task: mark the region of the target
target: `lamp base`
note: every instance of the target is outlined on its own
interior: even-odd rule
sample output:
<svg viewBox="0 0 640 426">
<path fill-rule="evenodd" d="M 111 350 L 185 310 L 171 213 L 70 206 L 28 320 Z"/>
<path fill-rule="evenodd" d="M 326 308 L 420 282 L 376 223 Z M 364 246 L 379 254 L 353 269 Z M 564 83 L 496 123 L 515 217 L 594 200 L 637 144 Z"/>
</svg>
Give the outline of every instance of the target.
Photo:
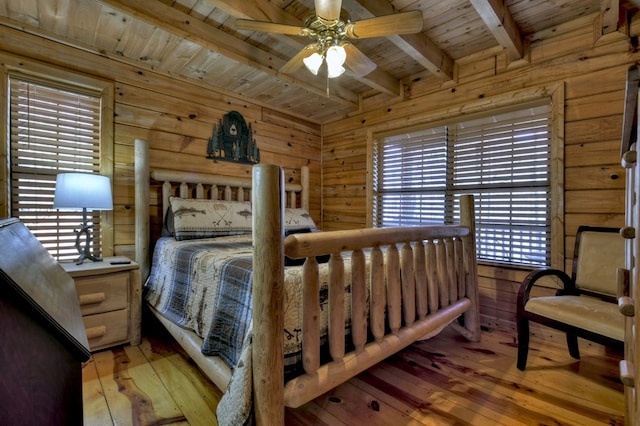
<svg viewBox="0 0 640 426">
<path fill-rule="evenodd" d="M 93 225 L 88 225 L 85 220 L 80 230 L 73 230 L 76 234 L 76 241 L 75 246 L 78 251 L 80 255 L 75 261 L 76 264 L 79 265 L 83 263 L 85 259 L 93 261 L 98 262 L 102 261 L 102 258 L 91 254 L 90 246 L 92 238 L 90 233 L 90 229 Z M 82 247 L 80 240 L 84 233 L 85 237 L 84 247 Z"/>
</svg>

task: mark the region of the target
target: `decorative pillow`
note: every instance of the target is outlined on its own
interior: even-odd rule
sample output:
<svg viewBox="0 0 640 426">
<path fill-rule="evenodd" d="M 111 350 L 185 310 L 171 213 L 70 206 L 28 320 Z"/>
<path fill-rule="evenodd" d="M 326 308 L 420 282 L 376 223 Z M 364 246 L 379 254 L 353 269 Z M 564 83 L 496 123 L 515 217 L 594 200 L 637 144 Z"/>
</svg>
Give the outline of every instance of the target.
<svg viewBox="0 0 640 426">
<path fill-rule="evenodd" d="M 285 208 L 285 221 L 284 225 L 286 230 L 308 229 L 313 230 L 317 229 L 316 225 L 307 210 L 300 208 Z"/>
<path fill-rule="evenodd" d="M 196 199 L 185 199 L 177 197 L 170 197 L 170 203 L 173 216 L 173 227 L 176 240 L 207 238 L 233 235 L 250 234 L 252 229 L 251 202 L 246 202 Z"/>
<path fill-rule="evenodd" d="M 166 210 L 165 219 L 161 231 L 161 237 L 175 237 L 173 212 L 170 204 Z"/>
</svg>

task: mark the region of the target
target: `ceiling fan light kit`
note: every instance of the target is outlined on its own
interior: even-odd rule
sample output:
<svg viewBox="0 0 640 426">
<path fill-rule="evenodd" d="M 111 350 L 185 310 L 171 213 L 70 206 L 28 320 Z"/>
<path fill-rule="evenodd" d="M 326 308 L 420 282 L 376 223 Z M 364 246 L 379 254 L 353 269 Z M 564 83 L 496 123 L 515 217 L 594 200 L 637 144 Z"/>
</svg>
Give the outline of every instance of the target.
<svg viewBox="0 0 640 426">
<path fill-rule="evenodd" d="M 421 11 L 409 11 L 352 22 L 348 13 L 341 8 L 342 0 L 314 0 L 315 10 L 305 21 L 303 28 L 298 26 L 241 19 L 236 20 L 236 27 L 241 30 L 258 31 L 310 37 L 314 42 L 305 47 L 279 70 L 285 73 L 292 73 L 298 70 L 303 64 L 312 74 L 317 75 L 323 63 L 327 62 L 327 78 L 336 78 L 345 72 L 344 64 L 353 73 L 359 76 L 367 75 L 376 68 L 376 64 L 346 39 L 358 39 L 420 32 L 424 24 Z"/>
</svg>

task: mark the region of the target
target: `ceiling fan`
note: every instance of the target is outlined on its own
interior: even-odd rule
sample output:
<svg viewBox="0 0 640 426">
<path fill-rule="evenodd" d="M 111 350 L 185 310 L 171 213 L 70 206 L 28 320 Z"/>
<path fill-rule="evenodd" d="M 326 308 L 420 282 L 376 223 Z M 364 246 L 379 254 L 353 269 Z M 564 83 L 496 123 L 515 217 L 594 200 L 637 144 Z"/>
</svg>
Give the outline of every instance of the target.
<svg viewBox="0 0 640 426">
<path fill-rule="evenodd" d="M 342 0 L 314 0 L 315 10 L 305 21 L 302 27 L 292 25 L 242 19 L 236 20 L 236 27 L 241 30 L 257 31 L 308 37 L 314 41 L 305 47 L 282 67 L 280 71 L 286 73 L 296 72 L 303 64 L 316 76 L 324 62 L 326 61 L 328 78 L 338 77 L 345 71 L 344 64 L 356 75 L 361 77 L 370 73 L 376 68 L 376 64 L 348 40 L 403 34 L 415 33 L 422 30 L 423 20 L 421 11 L 409 11 L 352 22 L 348 13 L 342 9 Z"/>
</svg>

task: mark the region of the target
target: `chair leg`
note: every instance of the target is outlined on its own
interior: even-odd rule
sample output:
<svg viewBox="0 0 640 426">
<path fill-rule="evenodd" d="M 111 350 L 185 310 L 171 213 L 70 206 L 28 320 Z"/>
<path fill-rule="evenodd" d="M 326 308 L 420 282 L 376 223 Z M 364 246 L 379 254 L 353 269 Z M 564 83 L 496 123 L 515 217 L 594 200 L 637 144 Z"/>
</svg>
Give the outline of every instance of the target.
<svg viewBox="0 0 640 426">
<path fill-rule="evenodd" d="M 525 371 L 528 356 L 529 336 L 529 321 L 524 318 L 519 318 L 517 322 L 518 345 L 517 368 L 522 371 Z"/>
<path fill-rule="evenodd" d="M 572 357 L 576 359 L 580 359 L 580 356 L 578 343 L 578 339 L 576 335 L 571 333 L 566 333 L 566 338 L 569 352 Z"/>
</svg>

